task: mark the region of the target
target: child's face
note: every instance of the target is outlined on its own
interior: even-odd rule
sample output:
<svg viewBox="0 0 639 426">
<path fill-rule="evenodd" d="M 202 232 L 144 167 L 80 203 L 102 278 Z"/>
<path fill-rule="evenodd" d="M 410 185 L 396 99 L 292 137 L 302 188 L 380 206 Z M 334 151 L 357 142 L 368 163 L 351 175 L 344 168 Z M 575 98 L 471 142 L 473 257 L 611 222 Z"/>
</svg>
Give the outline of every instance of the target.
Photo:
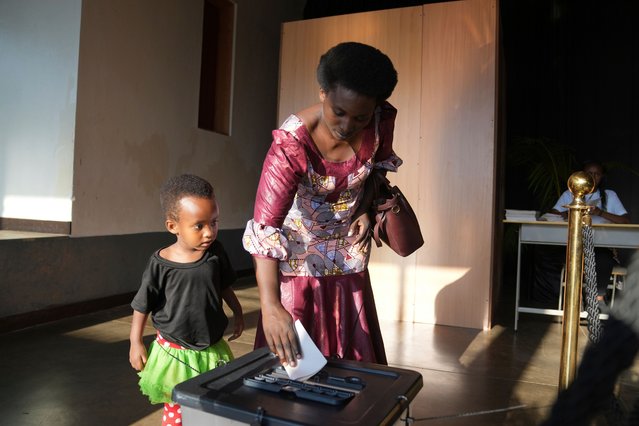
<svg viewBox="0 0 639 426">
<path fill-rule="evenodd" d="M 167 229 L 177 236 L 178 242 L 184 249 L 195 251 L 206 251 L 216 238 L 218 233 L 218 227 L 219 209 L 215 198 L 211 199 L 198 197 L 189 196 L 182 198 L 179 202 L 179 217 L 177 222 L 170 219 L 167 220 Z"/>
</svg>

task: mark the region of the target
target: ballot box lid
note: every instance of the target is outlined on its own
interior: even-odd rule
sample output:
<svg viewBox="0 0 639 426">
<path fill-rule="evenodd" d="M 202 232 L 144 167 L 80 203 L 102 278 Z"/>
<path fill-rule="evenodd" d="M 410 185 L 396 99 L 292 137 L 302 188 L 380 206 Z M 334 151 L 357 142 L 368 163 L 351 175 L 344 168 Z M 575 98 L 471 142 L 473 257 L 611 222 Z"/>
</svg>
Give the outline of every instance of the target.
<svg viewBox="0 0 639 426">
<path fill-rule="evenodd" d="M 260 348 L 222 366 L 177 385 L 173 391 L 173 400 L 183 406 L 221 417 L 249 424 L 282 425 L 386 425 L 394 423 L 423 386 L 422 375 L 414 371 L 370 363 L 329 359 L 322 372 L 333 377 L 356 378 L 363 386 L 355 391 L 355 395 L 344 404 L 332 405 L 300 398 L 286 392 L 274 393 L 246 386 L 243 380 L 278 367 L 279 359 L 266 348 Z"/>
</svg>

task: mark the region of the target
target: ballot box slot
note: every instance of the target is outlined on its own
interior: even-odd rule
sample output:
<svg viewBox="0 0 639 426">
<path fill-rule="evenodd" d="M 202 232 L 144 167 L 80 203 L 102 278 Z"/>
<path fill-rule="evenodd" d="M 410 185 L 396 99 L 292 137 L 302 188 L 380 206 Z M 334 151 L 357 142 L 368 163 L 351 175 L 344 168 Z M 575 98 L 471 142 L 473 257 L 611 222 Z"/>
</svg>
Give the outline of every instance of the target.
<svg viewBox="0 0 639 426">
<path fill-rule="evenodd" d="M 254 377 L 248 377 L 243 379 L 243 384 L 247 386 L 265 391 L 277 393 L 286 393 L 294 396 L 298 398 L 317 402 L 330 405 L 340 405 L 344 404 L 354 397 L 355 393 L 348 391 L 338 390 L 334 388 L 315 384 L 311 384 L 299 381 L 287 379 L 277 378 L 270 375 L 258 375 Z"/>
<path fill-rule="evenodd" d="M 332 374 L 326 370 L 322 370 L 306 380 L 301 380 L 302 383 L 313 385 L 320 385 L 339 390 L 344 390 L 357 393 L 364 389 L 366 385 L 365 381 L 358 376 L 351 375 L 347 376 L 343 376 Z M 286 371 L 281 365 L 273 368 L 265 370 L 260 374 L 270 377 L 285 379 L 289 379 L 288 373 Z"/>
</svg>

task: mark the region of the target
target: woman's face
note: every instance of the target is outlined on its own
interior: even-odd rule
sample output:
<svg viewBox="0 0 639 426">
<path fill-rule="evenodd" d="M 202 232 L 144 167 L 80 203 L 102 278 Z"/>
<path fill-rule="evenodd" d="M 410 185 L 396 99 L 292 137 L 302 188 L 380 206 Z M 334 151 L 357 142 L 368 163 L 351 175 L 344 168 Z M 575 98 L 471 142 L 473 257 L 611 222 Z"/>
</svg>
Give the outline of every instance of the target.
<svg viewBox="0 0 639 426">
<path fill-rule="evenodd" d="M 362 95 L 338 85 L 334 90 L 327 92 L 322 89 L 320 91 L 320 99 L 323 103 L 322 110 L 322 120 L 333 137 L 338 140 L 350 141 L 354 139 L 360 131 L 367 126 L 373 117 L 377 104 L 375 98 Z"/>
<path fill-rule="evenodd" d="M 595 189 L 598 188 L 601 181 L 604 175 L 604 173 L 602 167 L 597 164 L 588 164 L 584 169 L 585 172 L 591 175 L 594 181 L 595 185 Z"/>
</svg>

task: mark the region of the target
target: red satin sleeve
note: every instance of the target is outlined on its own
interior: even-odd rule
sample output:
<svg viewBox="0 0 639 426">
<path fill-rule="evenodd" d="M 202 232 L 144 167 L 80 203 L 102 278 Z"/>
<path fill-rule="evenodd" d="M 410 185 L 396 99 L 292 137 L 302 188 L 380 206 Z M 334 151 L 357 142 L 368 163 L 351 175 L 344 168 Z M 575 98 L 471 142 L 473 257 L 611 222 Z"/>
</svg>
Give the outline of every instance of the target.
<svg viewBox="0 0 639 426">
<path fill-rule="evenodd" d="M 382 105 L 379 127 L 380 144 L 375 155 L 375 162 L 381 162 L 390 158 L 390 157 L 395 155 L 393 149 L 393 141 L 395 122 L 397 111 L 390 103 L 386 102 Z"/>
<path fill-rule="evenodd" d="M 264 161 L 260 180 L 257 191 L 254 209 L 254 221 L 259 224 L 280 228 L 292 204 L 299 183 L 307 171 L 306 153 L 303 145 L 292 133 L 279 129 L 273 131 L 273 141 Z"/>
</svg>

